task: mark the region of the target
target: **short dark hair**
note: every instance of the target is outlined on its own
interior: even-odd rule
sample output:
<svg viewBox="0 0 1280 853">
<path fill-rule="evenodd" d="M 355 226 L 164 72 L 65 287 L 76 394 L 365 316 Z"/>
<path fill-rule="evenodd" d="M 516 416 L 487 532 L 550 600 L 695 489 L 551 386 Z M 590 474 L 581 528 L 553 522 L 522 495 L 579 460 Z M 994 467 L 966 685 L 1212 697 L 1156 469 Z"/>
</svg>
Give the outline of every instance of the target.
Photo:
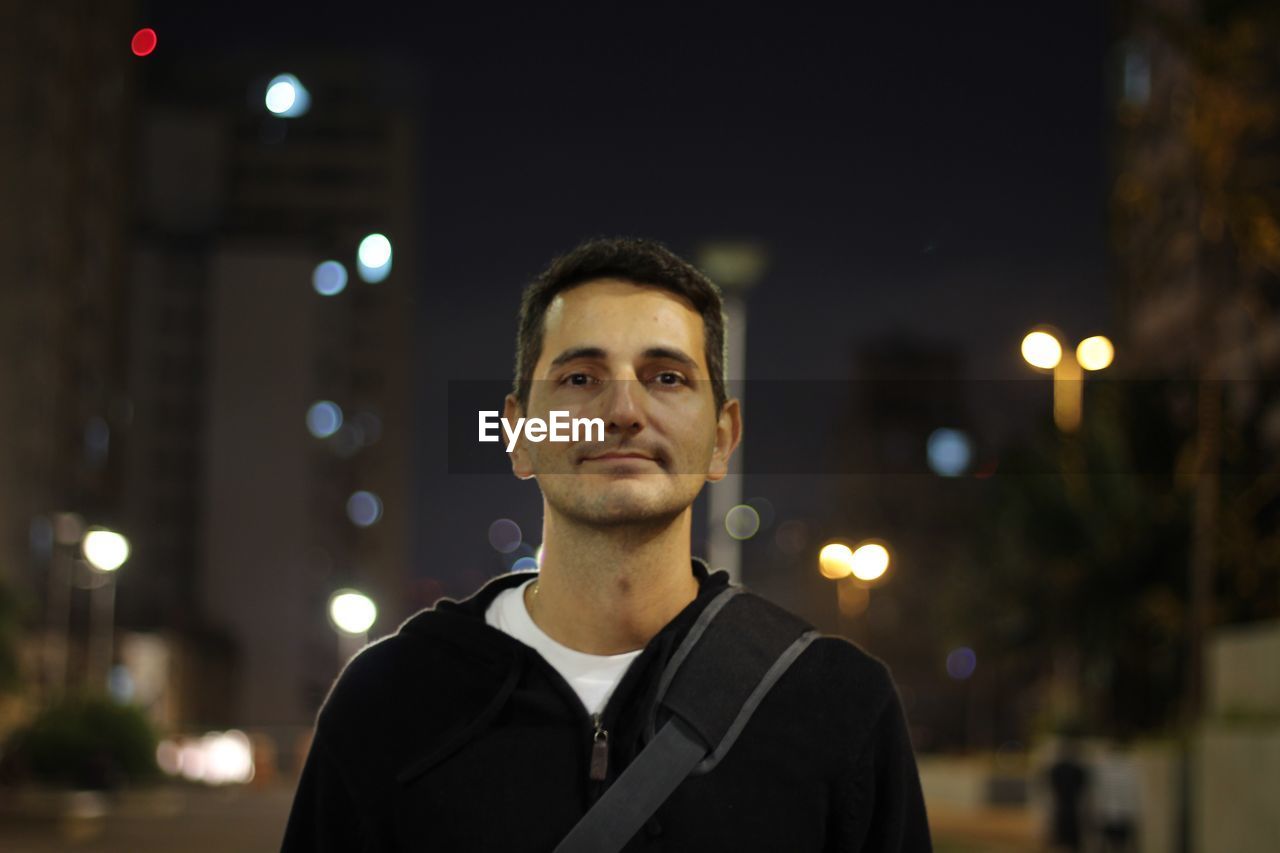
<svg viewBox="0 0 1280 853">
<path fill-rule="evenodd" d="M 720 289 L 701 271 L 656 241 L 632 238 L 600 238 L 586 241 L 568 253 L 556 258 L 523 292 L 519 313 L 516 348 L 514 393 L 523 410 L 527 412 L 534 368 L 541 354 L 544 337 L 544 319 L 547 308 L 557 294 L 578 285 L 604 279 L 615 279 L 638 285 L 654 286 L 686 297 L 703 319 L 706 359 L 717 415 L 727 400 L 725 372 L 725 319 Z"/>
</svg>

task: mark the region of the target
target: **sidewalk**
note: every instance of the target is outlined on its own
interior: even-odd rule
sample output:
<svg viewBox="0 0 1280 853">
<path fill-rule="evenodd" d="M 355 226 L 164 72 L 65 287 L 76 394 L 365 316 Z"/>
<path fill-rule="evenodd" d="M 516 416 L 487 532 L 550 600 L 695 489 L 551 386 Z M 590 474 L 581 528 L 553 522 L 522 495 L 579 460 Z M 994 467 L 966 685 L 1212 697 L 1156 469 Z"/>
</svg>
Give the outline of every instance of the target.
<svg viewBox="0 0 1280 853">
<path fill-rule="evenodd" d="M 1043 848 L 1041 841 L 1041 828 L 1033 813 L 1023 808 L 988 807 L 977 810 L 959 810 L 929 805 L 929 819 L 931 831 L 938 853 L 1039 853 Z"/>
<path fill-rule="evenodd" d="M 106 806 L 93 795 L 77 799 L 77 816 L 56 818 L 54 809 L 41 809 L 24 818 L 10 813 L 0 817 L 0 849 L 8 853 L 53 853 L 57 851 L 84 851 L 88 853 L 168 853 L 179 849 L 185 853 L 249 853 L 278 851 L 293 792 L 292 787 L 206 789 L 176 786 L 133 793 Z"/>
</svg>

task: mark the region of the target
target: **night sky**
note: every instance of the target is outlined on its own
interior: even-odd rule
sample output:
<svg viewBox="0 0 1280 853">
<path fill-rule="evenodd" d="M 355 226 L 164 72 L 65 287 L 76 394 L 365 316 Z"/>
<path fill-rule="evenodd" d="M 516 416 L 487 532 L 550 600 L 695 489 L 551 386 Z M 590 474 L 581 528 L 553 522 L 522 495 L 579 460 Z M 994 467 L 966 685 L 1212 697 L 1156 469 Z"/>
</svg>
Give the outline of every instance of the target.
<svg viewBox="0 0 1280 853">
<path fill-rule="evenodd" d="M 139 21 L 159 30 L 162 49 L 331 49 L 392 55 L 417 70 L 398 86 L 420 116 L 422 132 L 418 304 L 420 470 L 417 574 L 447 579 L 468 564 L 487 574 L 500 568 L 485 536 L 491 519 L 514 517 L 536 543 L 540 505 L 534 484 L 489 477 L 446 476 L 433 423 L 445 380 L 509 378 L 519 289 L 555 254 L 592 235 L 631 234 L 656 238 L 685 253 L 706 237 L 755 237 L 771 247 L 770 272 L 750 298 L 749 375 L 754 379 L 847 379 L 854 348 L 889 331 L 960 346 L 974 378 L 1026 377 L 1016 346 L 1030 325 L 1052 321 L 1074 339 L 1114 331 L 1106 275 L 1106 19 L 1099 3 L 886 4 L 836 12 L 736 5 L 696 12 L 674 3 L 403 8 L 399 3 L 228 4 L 144 4 Z"/>
</svg>

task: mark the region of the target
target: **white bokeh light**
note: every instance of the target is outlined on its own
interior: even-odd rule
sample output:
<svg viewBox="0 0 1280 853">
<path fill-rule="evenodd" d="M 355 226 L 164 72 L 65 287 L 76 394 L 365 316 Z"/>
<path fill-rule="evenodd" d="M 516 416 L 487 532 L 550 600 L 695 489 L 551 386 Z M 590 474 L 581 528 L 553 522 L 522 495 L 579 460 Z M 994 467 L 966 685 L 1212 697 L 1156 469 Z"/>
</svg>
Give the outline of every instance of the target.
<svg viewBox="0 0 1280 853">
<path fill-rule="evenodd" d="M 203 781 L 205 776 L 206 761 L 206 753 L 200 741 L 188 741 L 183 743 L 179 750 L 178 757 L 178 766 L 180 774 L 189 781 Z"/>
<path fill-rule="evenodd" d="M 281 74 L 274 77 L 268 84 L 264 99 L 265 106 L 272 114 L 285 118 L 294 118 L 304 114 L 309 110 L 310 94 L 295 75 L 289 74 Z"/>
<path fill-rule="evenodd" d="M 372 233 L 363 238 L 357 250 L 357 271 L 364 282 L 376 283 L 386 279 L 391 270 L 393 254 L 391 243 L 387 237 L 380 233 Z"/>
<path fill-rule="evenodd" d="M 1062 356 L 1062 348 L 1057 338 L 1051 334 L 1041 331 L 1036 331 L 1025 336 L 1021 345 L 1021 351 L 1024 359 L 1033 366 L 1043 369 L 1052 369 L 1058 365 Z"/>
<path fill-rule="evenodd" d="M 336 628 L 346 634 L 357 636 L 365 634 L 377 619 L 377 607 L 368 596 L 353 590 L 341 590 L 333 595 L 330 601 L 329 611 L 330 619 Z"/>
<path fill-rule="evenodd" d="M 392 251 L 390 242 L 386 236 L 378 233 L 367 235 L 361 242 L 358 251 L 358 260 L 367 267 L 374 268 L 383 266 L 391 260 Z"/>
<path fill-rule="evenodd" d="M 236 730 L 231 731 L 210 733 L 202 740 L 205 752 L 204 781 L 211 784 L 245 783 L 252 780 L 254 773 L 251 742 L 243 732 Z"/>
<path fill-rule="evenodd" d="M 889 565 L 889 554 L 884 545 L 877 543 L 864 543 L 852 552 L 851 569 L 853 576 L 864 581 L 874 581 L 883 576 Z"/>
<path fill-rule="evenodd" d="M 296 101 L 296 90 L 293 84 L 286 80 L 277 80 L 268 87 L 265 98 L 265 103 L 268 110 L 276 114 L 281 114 L 292 108 Z"/>
<path fill-rule="evenodd" d="M 252 781 L 255 771 L 252 743 L 246 734 L 237 729 L 224 732 L 210 732 L 198 737 L 180 737 L 162 740 L 156 751 L 156 759 L 160 769 L 168 775 L 181 776 L 189 781 L 213 785 L 242 784 Z"/>
<path fill-rule="evenodd" d="M 126 538 L 120 534 L 106 529 L 92 529 L 86 533 L 82 542 L 82 555 L 92 566 L 100 571 L 114 571 L 127 561 L 130 551 L 129 543 Z"/>
</svg>

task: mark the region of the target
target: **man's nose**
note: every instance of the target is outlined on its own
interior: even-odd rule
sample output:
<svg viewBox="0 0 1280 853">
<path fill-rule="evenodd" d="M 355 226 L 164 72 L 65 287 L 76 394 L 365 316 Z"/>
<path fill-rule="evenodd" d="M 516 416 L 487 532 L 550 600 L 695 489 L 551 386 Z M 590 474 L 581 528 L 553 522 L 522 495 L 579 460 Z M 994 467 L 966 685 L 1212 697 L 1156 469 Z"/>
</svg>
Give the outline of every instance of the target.
<svg viewBox="0 0 1280 853">
<path fill-rule="evenodd" d="M 638 380 L 624 379 L 615 379 L 607 381 L 604 418 L 606 422 L 606 433 L 617 432 L 637 432 L 643 427 L 644 415 L 639 395 L 640 390 Z"/>
</svg>

